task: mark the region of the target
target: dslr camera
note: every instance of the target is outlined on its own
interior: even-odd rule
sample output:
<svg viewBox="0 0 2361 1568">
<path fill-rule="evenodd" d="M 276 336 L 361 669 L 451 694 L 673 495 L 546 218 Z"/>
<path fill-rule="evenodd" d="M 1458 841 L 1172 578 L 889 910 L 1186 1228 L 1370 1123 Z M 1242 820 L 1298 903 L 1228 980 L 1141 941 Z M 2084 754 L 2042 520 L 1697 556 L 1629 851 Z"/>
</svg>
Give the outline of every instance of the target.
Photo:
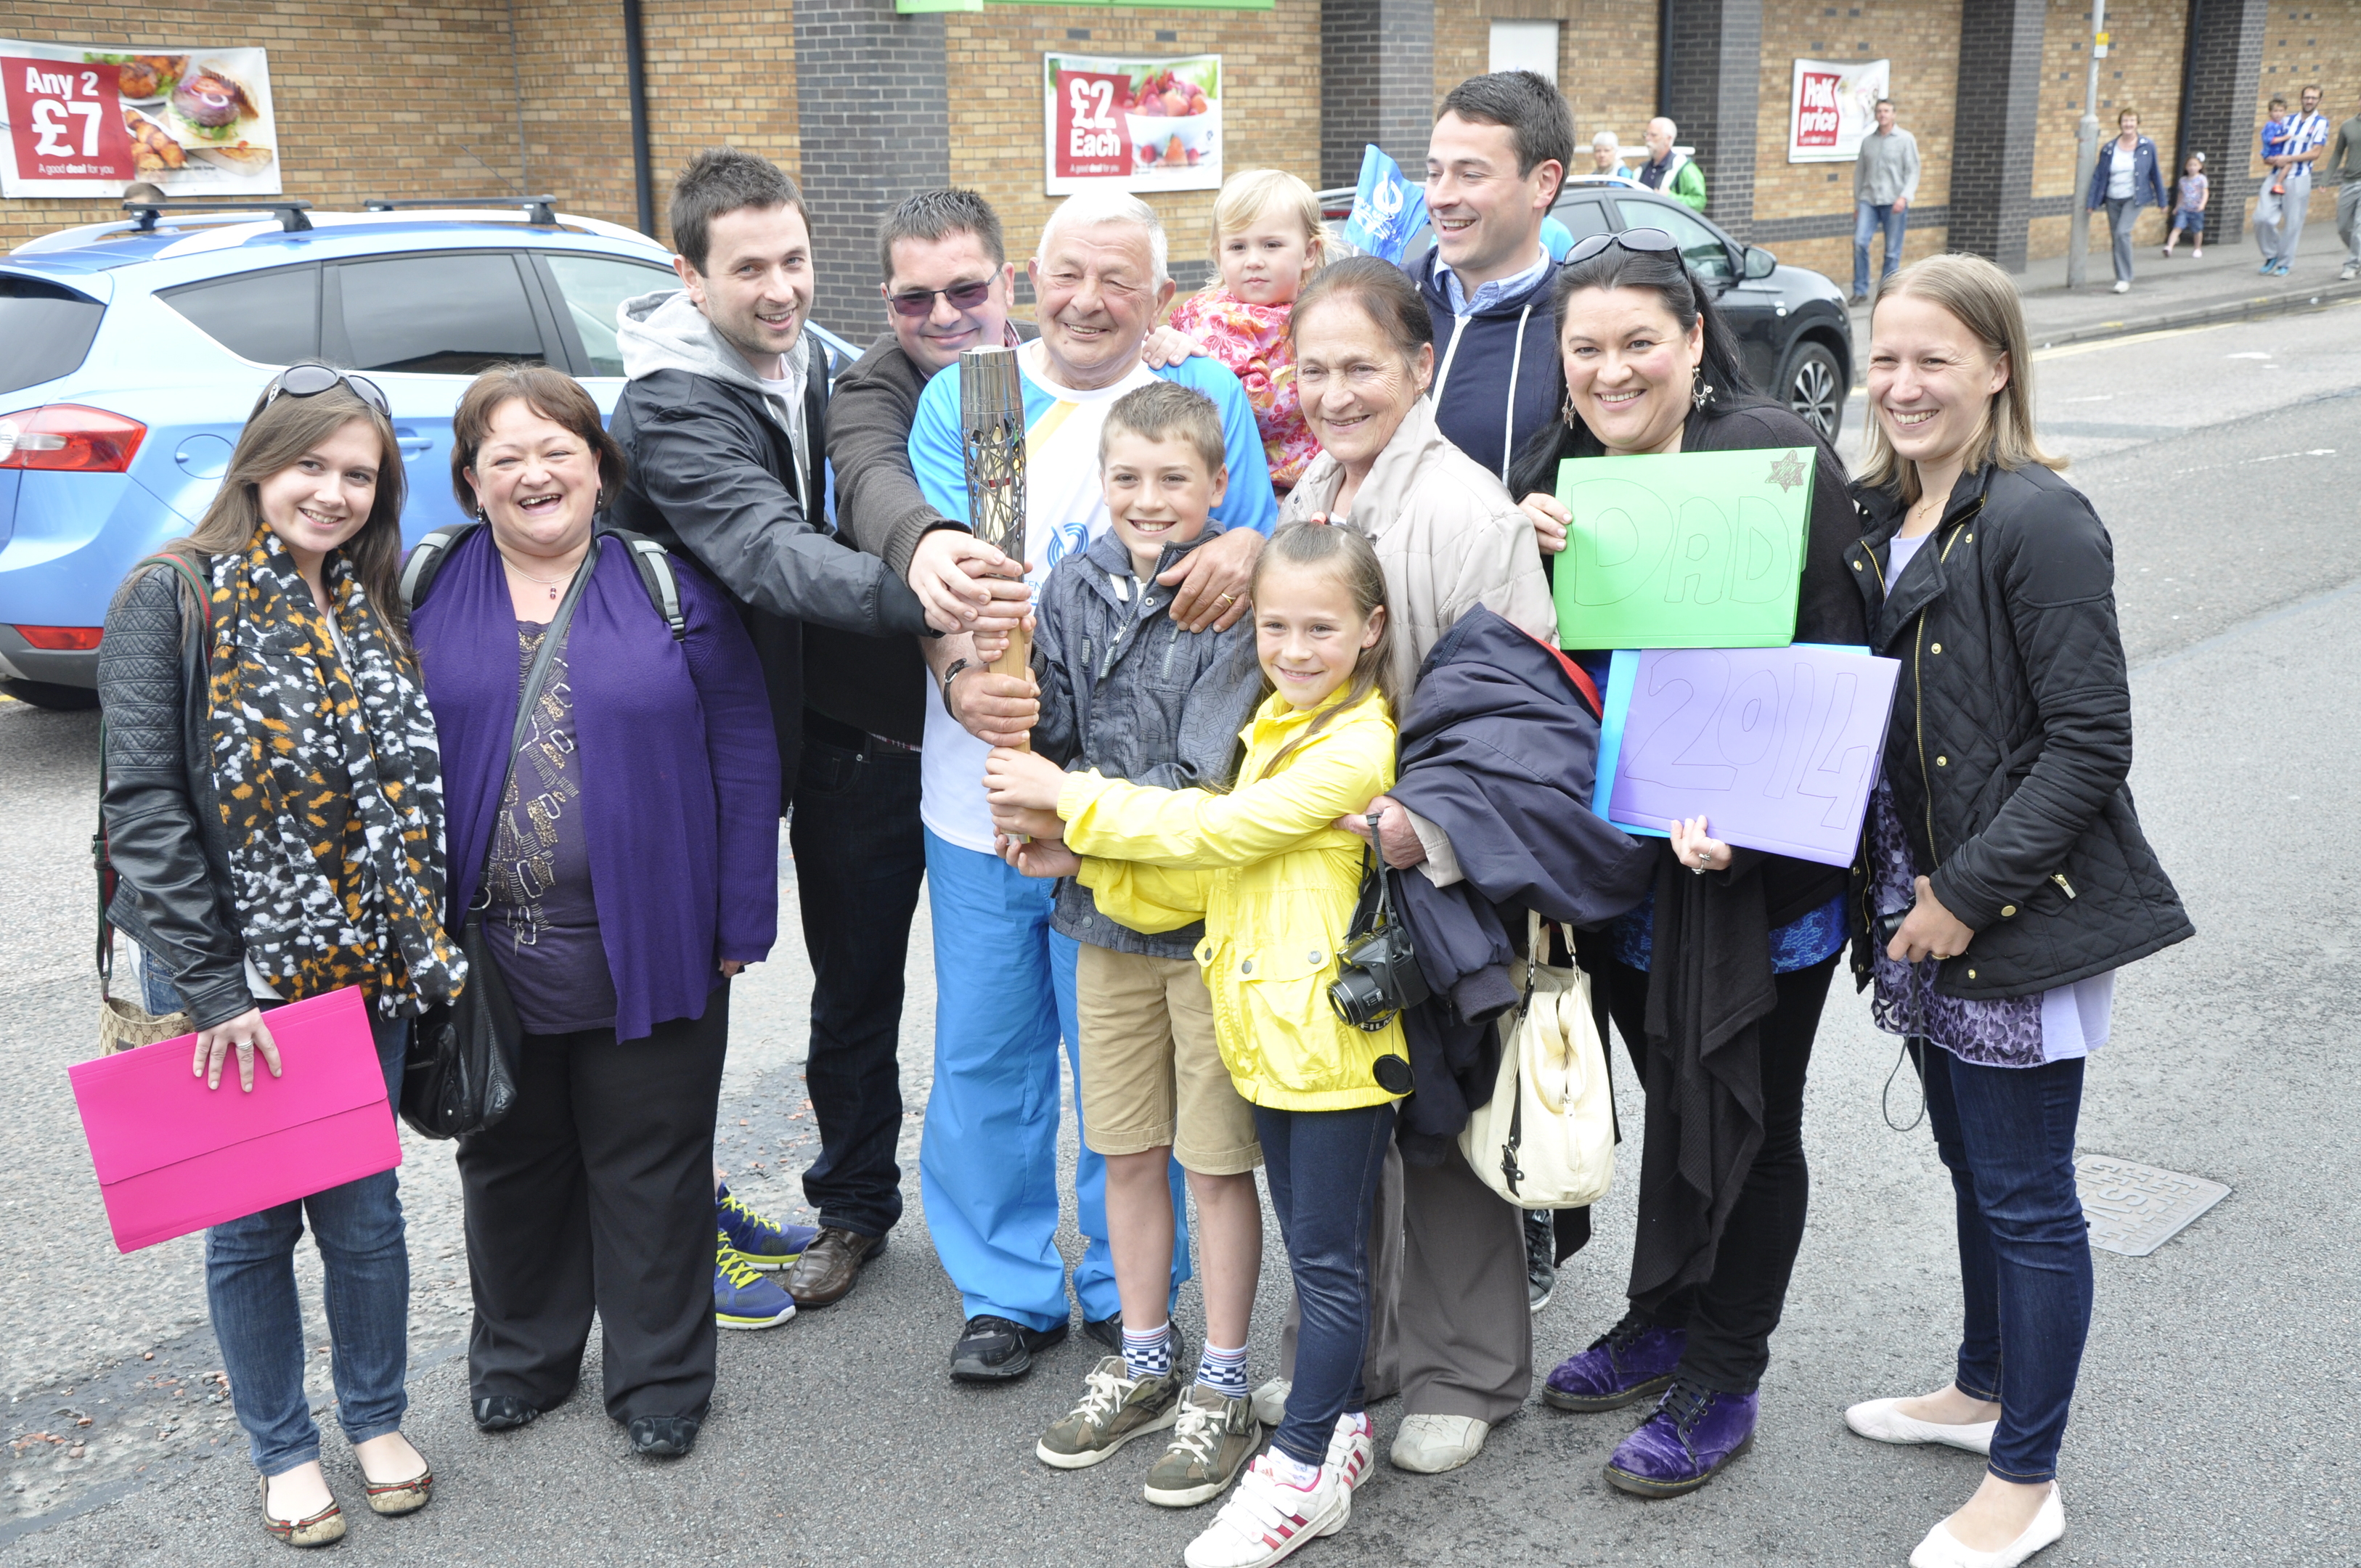
<svg viewBox="0 0 2361 1568">
<path fill-rule="evenodd" d="M 1358 900 L 1345 942 L 1339 947 L 1340 974 L 1328 989 L 1330 1003 L 1341 1020 L 1368 1033 L 1380 1031 L 1400 1013 L 1427 1000 L 1431 992 L 1418 963 L 1409 933 L 1391 910 L 1389 883 L 1383 861 L 1372 851 L 1366 865 Z M 1368 818 L 1373 842 L 1376 837 L 1377 817 Z"/>
</svg>

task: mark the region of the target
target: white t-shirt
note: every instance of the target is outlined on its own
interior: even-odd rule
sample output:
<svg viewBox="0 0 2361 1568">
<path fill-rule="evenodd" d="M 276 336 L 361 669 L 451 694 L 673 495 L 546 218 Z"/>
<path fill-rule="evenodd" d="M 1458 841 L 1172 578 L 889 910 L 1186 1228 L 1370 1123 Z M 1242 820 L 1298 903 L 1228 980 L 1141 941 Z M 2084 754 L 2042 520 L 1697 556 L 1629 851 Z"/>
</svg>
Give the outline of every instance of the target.
<svg viewBox="0 0 2361 1568">
<path fill-rule="evenodd" d="M 1038 341 L 1025 344 L 1019 352 L 1027 412 L 1027 559 L 1036 565 L 1028 579 L 1037 591 L 1051 567 L 1103 533 L 1109 523 L 1097 456 L 1100 433 L 1108 410 L 1120 396 L 1158 378 L 1142 364 L 1115 385 L 1084 391 L 1052 381 Z M 989 749 L 948 716 L 929 673 L 922 753 L 922 819 L 928 828 L 951 843 L 980 852 L 992 853 L 994 832 L 981 784 Z"/>
</svg>

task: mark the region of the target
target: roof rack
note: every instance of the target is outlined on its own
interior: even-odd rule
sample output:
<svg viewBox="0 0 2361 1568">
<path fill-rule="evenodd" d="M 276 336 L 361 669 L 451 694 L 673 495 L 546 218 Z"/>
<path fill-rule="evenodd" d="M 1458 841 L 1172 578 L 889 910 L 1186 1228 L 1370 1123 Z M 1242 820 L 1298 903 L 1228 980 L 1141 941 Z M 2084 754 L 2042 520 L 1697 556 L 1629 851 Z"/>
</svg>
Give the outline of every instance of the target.
<svg viewBox="0 0 2361 1568">
<path fill-rule="evenodd" d="M 553 193 L 535 196 L 398 200 L 369 198 L 364 203 L 365 210 L 372 212 L 389 212 L 415 209 L 440 209 L 478 207 L 520 207 L 529 210 L 528 223 L 541 226 L 558 226 L 554 206 L 557 199 Z"/>
<path fill-rule="evenodd" d="M 208 213 L 269 212 L 277 214 L 282 232 L 303 232 L 313 228 L 306 214 L 311 209 L 311 203 L 302 200 L 196 199 L 126 199 L 121 203 L 122 209 L 134 214 L 134 232 L 148 233 L 157 230 L 159 214 L 165 212 Z"/>
</svg>

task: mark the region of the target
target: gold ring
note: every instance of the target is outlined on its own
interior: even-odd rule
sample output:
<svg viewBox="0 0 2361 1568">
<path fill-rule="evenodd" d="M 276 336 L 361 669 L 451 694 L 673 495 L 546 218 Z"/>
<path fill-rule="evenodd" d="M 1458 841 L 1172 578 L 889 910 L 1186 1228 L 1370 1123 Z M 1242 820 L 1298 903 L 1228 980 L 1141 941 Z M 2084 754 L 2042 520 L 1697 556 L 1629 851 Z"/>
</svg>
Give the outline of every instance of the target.
<svg viewBox="0 0 2361 1568">
<path fill-rule="evenodd" d="M 1236 595 L 1225 594 L 1218 597 L 1216 601 L 1217 605 L 1225 606 L 1235 602 Z"/>
</svg>

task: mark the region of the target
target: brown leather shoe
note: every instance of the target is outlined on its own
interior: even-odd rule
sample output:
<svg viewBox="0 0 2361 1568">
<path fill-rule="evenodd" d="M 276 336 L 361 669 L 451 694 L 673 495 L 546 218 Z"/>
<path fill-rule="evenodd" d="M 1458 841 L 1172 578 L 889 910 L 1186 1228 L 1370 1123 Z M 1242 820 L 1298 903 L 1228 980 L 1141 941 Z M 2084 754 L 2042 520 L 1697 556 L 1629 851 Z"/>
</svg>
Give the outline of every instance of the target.
<svg viewBox="0 0 2361 1568">
<path fill-rule="evenodd" d="M 823 1227 L 785 1275 L 784 1287 L 799 1308 L 818 1308 L 835 1303 L 851 1291 L 863 1265 L 884 1253 L 887 1240 L 884 1236 L 869 1237 L 842 1228 Z"/>
</svg>

